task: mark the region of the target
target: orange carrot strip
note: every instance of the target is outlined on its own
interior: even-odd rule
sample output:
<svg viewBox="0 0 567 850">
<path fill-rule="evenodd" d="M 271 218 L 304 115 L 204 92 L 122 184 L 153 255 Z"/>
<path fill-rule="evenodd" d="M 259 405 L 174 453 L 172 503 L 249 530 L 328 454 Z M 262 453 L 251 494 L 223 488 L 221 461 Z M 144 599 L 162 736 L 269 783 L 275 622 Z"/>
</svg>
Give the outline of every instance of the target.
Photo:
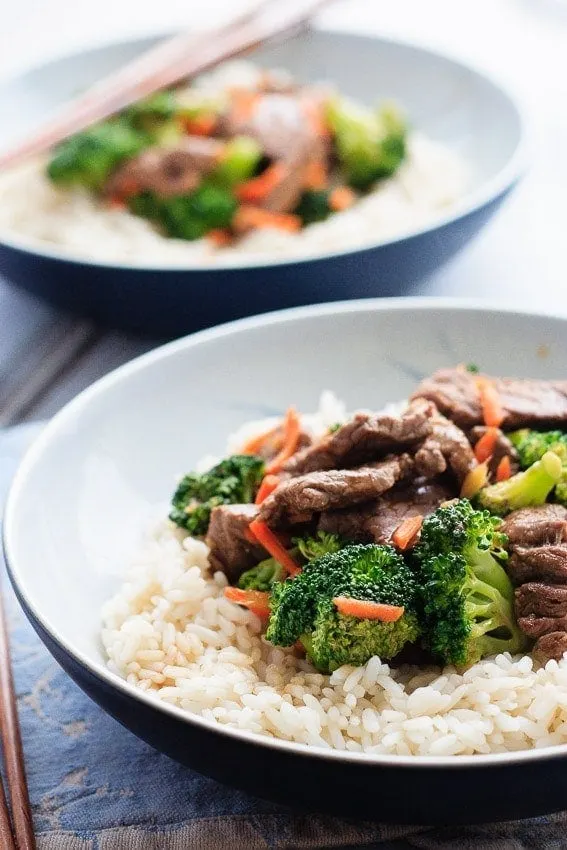
<svg viewBox="0 0 567 850">
<path fill-rule="evenodd" d="M 488 482 L 488 461 L 485 461 L 468 472 L 463 482 L 460 494 L 461 498 L 465 498 L 472 499 Z"/>
<path fill-rule="evenodd" d="M 219 228 L 215 228 L 206 233 L 206 238 L 210 241 L 217 247 L 225 247 L 231 244 L 233 240 L 232 233 L 227 229 Z"/>
<path fill-rule="evenodd" d="M 279 427 L 280 426 L 277 426 L 262 434 L 252 438 L 244 444 L 240 452 L 240 454 L 248 455 L 257 454 L 269 439 L 275 435 Z"/>
<path fill-rule="evenodd" d="M 266 550 L 285 570 L 289 575 L 294 576 L 300 573 L 301 569 L 287 551 L 279 539 L 264 521 L 257 519 L 249 524 L 249 531 L 253 534 L 256 539 Z"/>
<path fill-rule="evenodd" d="M 499 429 L 495 427 L 489 427 L 476 444 L 474 450 L 475 456 L 479 463 L 482 463 L 490 458 L 494 453 L 495 447 L 499 432 Z"/>
<path fill-rule="evenodd" d="M 505 417 L 505 412 L 502 406 L 499 395 L 493 382 L 483 377 L 476 378 L 476 384 L 479 394 L 483 417 L 486 426 L 499 428 Z"/>
<path fill-rule="evenodd" d="M 266 619 L 270 616 L 269 597 L 269 593 L 261 591 L 237 588 L 229 586 L 224 589 L 224 596 L 230 601 L 246 607 L 262 619 Z"/>
<path fill-rule="evenodd" d="M 234 191 L 237 198 L 241 201 L 247 203 L 259 203 L 265 199 L 270 193 L 274 189 L 285 179 L 288 173 L 288 168 L 283 162 L 277 162 L 267 167 L 261 174 L 236 187 Z"/>
<path fill-rule="evenodd" d="M 333 599 L 333 603 L 341 614 L 351 616 L 362 619 L 378 620 L 382 622 L 394 622 L 400 619 L 404 613 L 404 607 L 395 606 L 371 601 L 354 599 L 340 596 Z"/>
<path fill-rule="evenodd" d="M 125 200 L 121 197 L 117 196 L 112 196 L 108 202 L 108 206 L 113 209 L 126 209 L 126 204 Z"/>
<path fill-rule="evenodd" d="M 305 170 L 305 175 L 304 182 L 305 188 L 314 191 L 324 190 L 328 182 L 328 176 L 324 161 L 320 159 L 315 159 L 310 161 Z"/>
<path fill-rule="evenodd" d="M 339 186 L 332 191 L 329 197 L 329 207 L 336 212 L 346 210 L 354 204 L 356 200 L 356 194 L 349 186 Z"/>
<path fill-rule="evenodd" d="M 246 89 L 234 88 L 229 94 L 231 100 L 230 105 L 230 110 L 233 121 L 238 124 L 246 122 L 253 114 L 258 103 L 261 98 L 261 94 L 257 92 L 251 91 Z"/>
<path fill-rule="evenodd" d="M 279 483 L 278 475 L 266 474 L 261 483 L 256 496 L 255 503 L 257 505 L 261 504 L 277 487 Z"/>
<path fill-rule="evenodd" d="M 512 473 L 510 457 L 505 455 L 500 461 L 497 467 L 496 472 L 496 481 L 499 482 L 504 481 L 511 477 Z"/>
<path fill-rule="evenodd" d="M 208 136 L 212 135 L 218 123 L 216 116 L 209 114 L 203 114 L 188 118 L 182 119 L 183 128 L 187 134 L 191 135 Z"/>
<path fill-rule="evenodd" d="M 289 213 L 278 213 L 262 209 L 258 207 L 250 205 L 242 205 L 237 211 L 235 215 L 233 224 L 236 230 L 252 228 L 260 229 L 265 228 L 270 228 L 282 230 L 289 232 L 296 232 L 301 229 L 302 223 L 300 216 Z"/>
<path fill-rule="evenodd" d="M 419 516 L 410 517 L 406 519 L 397 527 L 392 536 L 392 542 L 394 546 L 403 551 L 410 548 L 414 544 L 423 524 L 423 516 Z"/>
<path fill-rule="evenodd" d="M 280 471 L 283 465 L 296 451 L 298 446 L 300 435 L 300 420 L 295 408 L 291 407 L 287 410 L 283 425 L 283 432 L 284 434 L 282 447 L 276 456 L 266 467 L 266 473 L 272 474 Z"/>
</svg>

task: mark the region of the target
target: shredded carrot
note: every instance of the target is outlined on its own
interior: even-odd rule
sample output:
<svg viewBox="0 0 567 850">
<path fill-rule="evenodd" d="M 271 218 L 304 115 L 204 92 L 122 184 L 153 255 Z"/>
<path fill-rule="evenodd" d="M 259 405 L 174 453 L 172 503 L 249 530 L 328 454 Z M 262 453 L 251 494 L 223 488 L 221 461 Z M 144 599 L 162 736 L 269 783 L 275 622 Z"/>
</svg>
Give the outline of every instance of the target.
<svg viewBox="0 0 567 850">
<path fill-rule="evenodd" d="M 191 117 L 182 119 L 182 126 L 185 132 L 190 135 L 207 136 L 212 135 L 216 128 L 218 123 L 216 116 L 209 114 L 202 114 Z"/>
<path fill-rule="evenodd" d="M 291 232 L 296 232 L 300 230 L 302 225 L 301 218 L 297 215 L 286 213 L 278 213 L 270 211 L 251 205 L 242 205 L 237 211 L 235 215 L 233 224 L 237 230 L 253 228 L 259 229 L 266 228 L 271 228 Z"/>
<path fill-rule="evenodd" d="M 257 505 L 261 504 L 277 487 L 279 483 L 278 475 L 266 474 L 261 483 L 256 496 L 255 503 Z"/>
<path fill-rule="evenodd" d="M 324 190 L 327 185 L 328 181 L 328 176 L 324 161 L 321 159 L 314 159 L 310 161 L 305 170 L 304 183 L 306 189 L 314 191 Z"/>
<path fill-rule="evenodd" d="M 113 209 L 125 209 L 126 205 L 125 201 L 122 197 L 114 196 L 110 198 L 108 203 L 109 207 Z"/>
<path fill-rule="evenodd" d="M 406 519 L 397 527 L 392 536 L 392 544 L 402 551 L 409 549 L 415 542 L 423 524 L 423 516 L 419 516 L 410 517 Z"/>
<path fill-rule="evenodd" d="M 240 454 L 249 455 L 258 454 L 266 443 L 276 434 L 280 426 L 276 426 L 270 430 L 248 440 L 244 445 L 240 451 Z"/>
<path fill-rule="evenodd" d="M 282 162 L 276 162 L 266 168 L 262 173 L 255 177 L 236 187 L 234 191 L 236 196 L 241 202 L 250 203 L 259 203 L 268 197 L 268 195 L 288 176 L 288 167 Z"/>
<path fill-rule="evenodd" d="M 217 247 L 225 247 L 231 244 L 233 240 L 230 230 L 221 228 L 215 228 L 206 233 L 206 238 L 210 241 Z"/>
<path fill-rule="evenodd" d="M 258 103 L 261 98 L 261 94 L 247 89 L 234 88 L 229 92 L 230 100 L 230 109 L 233 121 L 238 124 L 244 123 L 250 119 L 253 114 Z"/>
<path fill-rule="evenodd" d="M 481 463 L 488 460 L 494 453 L 495 447 L 499 432 L 499 429 L 495 427 L 489 427 L 476 444 L 474 450 L 475 456 L 478 462 Z"/>
<path fill-rule="evenodd" d="M 333 602 L 340 613 L 346 615 L 364 619 L 378 620 L 382 622 L 394 622 L 400 619 L 404 613 L 404 607 L 391 605 L 365 600 L 360 600 L 341 596 L 333 598 Z"/>
<path fill-rule="evenodd" d="M 279 539 L 263 520 L 256 519 L 250 523 L 249 530 L 257 540 L 266 550 L 285 570 L 289 575 L 293 576 L 300 573 L 301 569 L 287 551 Z"/>
<path fill-rule="evenodd" d="M 269 598 L 269 594 L 265 592 L 228 586 L 224 590 L 225 597 L 230 601 L 243 606 L 250 610 L 262 619 L 267 619 L 270 615 Z"/>
<path fill-rule="evenodd" d="M 478 465 L 467 473 L 462 485 L 460 494 L 461 498 L 465 498 L 472 499 L 488 482 L 488 461 Z"/>
<path fill-rule="evenodd" d="M 484 422 L 488 427 L 500 427 L 505 417 L 505 412 L 502 406 L 499 395 L 493 382 L 486 378 L 479 376 L 476 380 L 476 384 L 479 394 Z"/>
<path fill-rule="evenodd" d="M 504 481 L 511 477 L 512 473 L 510 457 L 507 455 L 501 458 L 496 470 L 496 481 L 499 482 Z"/>
<path fill-rule="evenodd" d="M 356 194 L 349 186 L 339 186 L 332 191 L 329 197 L 329 207 L 336 212 L 345 210 L 352 206 L 356 200 Z"/>
<path fill-rule="evenodd" d="M 283 443 L 279 452 L 266 467 L 266 473 L 272 474 L 280 471 L 284 463 L 296 452 L 300 437 L 300 419 L 294 407 L 289 407 L 286 413 L 283 424 Z"/>
</svg>

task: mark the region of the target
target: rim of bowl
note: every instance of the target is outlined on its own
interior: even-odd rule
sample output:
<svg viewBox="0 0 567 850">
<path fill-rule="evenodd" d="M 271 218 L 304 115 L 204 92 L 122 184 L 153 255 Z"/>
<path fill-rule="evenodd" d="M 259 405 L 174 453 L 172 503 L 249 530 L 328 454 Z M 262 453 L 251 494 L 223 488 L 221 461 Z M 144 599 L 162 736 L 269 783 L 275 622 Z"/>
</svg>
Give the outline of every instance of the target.
<svg viewBox="0 0 567 850">
<path fill-rule="evenodd" d="M 109 388 L 144 370 L 147 365 L 167 358 L 179 351 L 196 347 L 200 344 L 260 326 L 336 313 L 387 312 L 409 310 L 427 313 L 436 311 L 487 312 L 524 318 L 539 317 L 567 322 L 567 314 L 553 315 L 545 311 L 521 309 L 493 304 L 475 299 L 409 297 L 364 299 L 293 308 L 242 319 L 198 332 L 155 348 L 112 371 L 81 392 L 48 422 L 26 452 L 16 471 L 6 499 L 2 533 L 4 552 L 8 572 L 20 602 L 29 618 L 36 621 L 65 654 L 105 686 L 119 690 L 134 701 L 139 700 L 155 710 L 222 735 L 227 735 L 250 744 L 288 752 L 303 757 L 343 761 L 379 766 L 452 769 L 506 765 L 567 757 L 567 743 L 545 748 L 475 755 L 413 756 L 390 754 L 371 754 L 322 748 L 275 738 L 268 738 L 249 731 L 227 727 L 159 700 L 125 681 L 106 667 L 102 656 L 100 662 L 95 662 L 60 635 L 56 627 L 36 607 L 20 577 L 15 554 L 16 524 L 16 505 L 21 491 L 25 490 L 28 472 L 49 446 L 51 437 L 83 408 Z"/>
<path fill-rule="evenodd" d="M 466 193 L 448 212 L 435 215 L 430 222 L 392 237 L 355 246 L 308 256 L 266 258 L 249 256 L 245 262 L 185 263 L 179 262 L 160 265 L 154 261 L 149 263 L 89 257 L 25 236 L 16 231 L 0 229 L 0 245 L 17 250 L 66 263 L 122 270 L 157 272 L 220 272 L 241 271 L 250 268 L 268 268 L 304 264 L 351 255 L 396 244 L 434 232 L 478 211 L 500 197 L 514 186 L 527 170 L 533 135 L 523 98 L 509 81 L 504 82 L 498 75 L 478 67 L 476 63 L 459 57 L 450 51 L 423 44 L 414 39 L 404 39 L 386 35 L 363 34 L 332 27 L 315 26 L 315 32 L 356 41 L 364 40 L 405 48 L 443 60 L 479 78 L 505 97 L 518 122 L 519 130 L 514 150 L 503 167 L 474 190 Z M 157 38 L 167 37 L 171 30 L 130 39 L 118 39 L 93 46 L 82 53 L 104 52 L 107 48 L 138 44 Z M 79 56 L 80 51 L 74 51 L 41 63 L 25 68 L 5 81 L 3 85 L 9 85 L 30 73 Z"/>
</svg>

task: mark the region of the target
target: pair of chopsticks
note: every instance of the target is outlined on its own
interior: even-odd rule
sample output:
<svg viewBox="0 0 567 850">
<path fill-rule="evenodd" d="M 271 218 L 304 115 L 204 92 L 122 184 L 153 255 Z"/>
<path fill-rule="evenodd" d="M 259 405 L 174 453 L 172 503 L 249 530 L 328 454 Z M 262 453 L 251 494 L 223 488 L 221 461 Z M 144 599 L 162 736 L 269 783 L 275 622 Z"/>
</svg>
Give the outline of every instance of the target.
<svg viewBox="0 0 567 850">
<path fill-rule="evenodd" d="M 254 9 L 210 31 L 180 34 L 155 47 L 96 84 L 83 94 L 72 101 L 26 141 L 0 156 L 0 168 L 16 165 L 31 156 L 39 155 L 68 137 L 113 114 L 138 100 L 206 70 L 224 60 L 235 56 L 271 39 L 296 30 L 308 21 L 313 14 L 333 0 L 264 0 Z"/>
<path fill-rule="evenodd" d="M 19 726 L 11 662 L 8 634 L 4 604 L 0 588 L 0 730 L 2 739 L 4 768 L 10 795 L 12 818 L 11 822 L 4 786 L 0 777 L 0 842 L 1 850 L 37 850 L 33 830 L 31 811 L 24 766 L 23 751 Z"/>
</svg>

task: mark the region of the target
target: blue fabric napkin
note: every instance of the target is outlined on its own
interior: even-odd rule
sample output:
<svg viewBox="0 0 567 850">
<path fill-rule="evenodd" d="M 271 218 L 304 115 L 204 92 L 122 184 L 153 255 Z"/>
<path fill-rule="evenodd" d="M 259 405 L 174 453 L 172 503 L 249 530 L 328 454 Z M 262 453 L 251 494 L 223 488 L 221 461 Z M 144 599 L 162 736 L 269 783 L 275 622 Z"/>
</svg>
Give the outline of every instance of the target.
<svg viewBox="0 0 567 850">
<path fill-rule="evenodd" d="M 173 762 L 126 731 L 85 696 L 52 659 L 21 612 L 4 573 L 2 580 L 6 596 L 18 703 L 35 827 L 40 850 L 216 850 L 253 850 L 305 848 L 377 848 L 393 850 L 440 848 L 447 850 L 531 850 L 538 848 L 567 848 L 567 814 L 507 824 L 453 828 L 389 826 L 368 822 L 356 822 L 296 812 L 223 786 Z M 0 433 L 0 501 L 4 496 L 21 454 L 40 426 L 25 426 Z"/>
</svg>

